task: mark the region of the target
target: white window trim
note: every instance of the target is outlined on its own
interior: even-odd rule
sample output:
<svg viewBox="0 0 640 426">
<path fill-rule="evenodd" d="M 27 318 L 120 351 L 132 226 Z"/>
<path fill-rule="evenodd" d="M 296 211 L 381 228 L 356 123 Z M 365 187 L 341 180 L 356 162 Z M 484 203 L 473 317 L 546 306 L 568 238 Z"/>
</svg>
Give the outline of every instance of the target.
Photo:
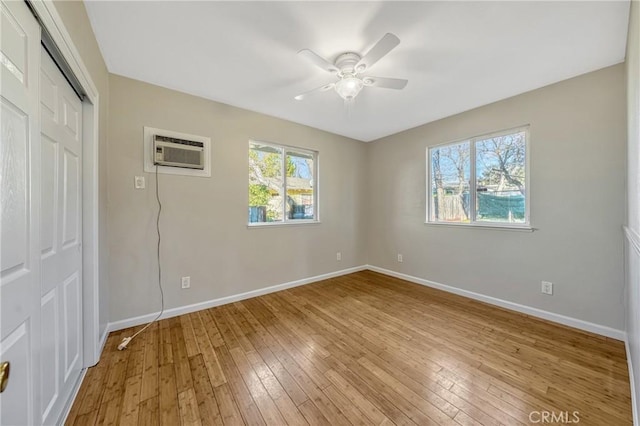
<svg viewBox="0 0 640 426">
<path fill-rule="evenodd" d="M 526 231 L 531 232 L 536 229 L 532 227 L 530 213 L 530 196 L 531 192 L 530 179 L 531 172 L 530 161 L 530 124 L 519 126 L 486 134 L 482 134 L 470 137 L 442 143 L 436 145 L 428 146 L 426 150 L 426 217 L 425 224 L 428 225 L 467 228 L 503 230 Z M 475 143 L 479 140 L 484 140 L 495 137 L 498 137 L 519 132 L 525 132 L 525 222 L 520 224 L 511 223 L 489 222 L 480 222 L 475 220 L 477 195 L 476 190 L 476 154 Z M 469 182 L 470 200 L 470 212 L 472 217 L 470 223 L 450 222 L 438 221 L 432 220 L 433 203 L 431 185 L 432 174 L 431 153 L 432 149 L 461 143 L 469 141 L 470 147 L 470 178 Z"/>
<path fill-rule="evenodd" d="M 286 172 L 286 155 L 288 151 L 298 152 L 302 154 L 310 154 L 313 158 L 313 193 L 314 219 L 288 219 L 286 212 L 286 202 L 282 206 L 282 214 L 283 220 L 275 222 L 247 222 L 247 228 L 272 227 L 316 224 L 320 224 L 319 205 L 319 152 L 311 149 L 271 142 L 258 139 L 250 139 L 248 146 L 250 150 L 252 144 L 256 144 L 268 146 L 277 149 L 282 150 L 282 157 L 281 170 L 283 178 L 282 192 L 286 195 L 286 187 L 287 183 Z M 247 206 L 250 205 L 247 198 Z"/>
<path fill-rule="evenodd" d="M 539 229 L 534 228 L 529 225 L 522 224 L 518 225 L 503 224 L 497 223 L 493 224 L 489 223 L 467 223 L 445 222 L 425 222 L 425 225 L 430 226 L 439 227 L 468 228 L 482 230 L 516 231 L 517 232 L 533 232 Z"/>
</svg>

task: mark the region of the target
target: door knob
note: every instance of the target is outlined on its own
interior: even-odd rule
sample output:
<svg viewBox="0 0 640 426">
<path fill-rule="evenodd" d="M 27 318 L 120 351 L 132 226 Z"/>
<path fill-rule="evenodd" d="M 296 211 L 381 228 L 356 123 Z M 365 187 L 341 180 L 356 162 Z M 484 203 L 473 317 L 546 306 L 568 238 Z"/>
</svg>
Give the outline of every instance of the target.
<svg viewBox="0 0 640 426">
<path fill-rule="evenodd" d="M 4 391 L 6 388 L 9 380 L 10 370 L 10 363 L 8 362 L 2 362 L 0 365 L 0 393 Z"/>
</svg>

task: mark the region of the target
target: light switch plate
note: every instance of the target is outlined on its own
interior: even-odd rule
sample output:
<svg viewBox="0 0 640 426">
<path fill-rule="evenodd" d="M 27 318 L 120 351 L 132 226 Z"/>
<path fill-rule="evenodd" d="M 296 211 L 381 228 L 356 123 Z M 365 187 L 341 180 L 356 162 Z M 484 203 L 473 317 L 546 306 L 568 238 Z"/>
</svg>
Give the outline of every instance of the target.
<svg viewBox="0 0 640 426">
<path fill-rule="evenodd" d="M 190 276 L 186 276 L 181 278 L 181 287 L 182 289 L 186 289 L 190 288 Z"/>
<path fill-rule="evenodd" d="M 145 177 L 143 176 L 135 176 L 134 181 L 134 185 L 135 189 L 145 189 Z"/>
</svg>

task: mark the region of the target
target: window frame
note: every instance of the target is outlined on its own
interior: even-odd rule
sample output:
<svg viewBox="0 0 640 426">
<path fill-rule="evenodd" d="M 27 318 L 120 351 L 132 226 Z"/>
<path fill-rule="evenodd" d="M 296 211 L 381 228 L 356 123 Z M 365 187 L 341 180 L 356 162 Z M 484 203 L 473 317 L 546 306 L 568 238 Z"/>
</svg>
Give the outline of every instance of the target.
<svg viewBox="0 0 640 426">
<path fill-rule="evenodd" d="M 508 230 L 516 230 L 533 231 L 530 214 L 530 202 L 531 196 L 530 177 L 531 173 L 530 160 L 530 124 L 510 128 L 498 131 L 455 140 L 426 147 L 426 216 L 425 225 L 448 226 L 474 228 L 488 228 Z M 476 142 L 520 132 L 525 132 L 525 221 L 520 223 L 477 221 L 477 195 L 476 156 Z M 470 163 L 469 174 L 470 221 L 466 223 L 462 222 L 454 222 L 438 221 L 433 218 L 434 210 L 432 191 L 432 161 L 431 154 L 433 149 L 464 143 L 469 142 L 469 159 Z"/>
<path fill-rule="evenodd" d="M 300 147 L 271 142 L 258 139 L 249 139 L 248 144 L 247 159 L 249 158 L 249 154 L 253 144 L 267 146 L 282 152 L 281 171 L 283 179 L 282 192 L 286 196 L 287 190 L 286 161 L 288 153 L 297 154 L 295 153 L 310 155 L 313 160 L 312 174 L 313 190 L 313 219 L 289 219 L 287 216 L 286 204 L 283 197 L 282 210 L 282 220 L 271 222 L 249 222 L 249 218 L 247 214 L 247 226 L 250 227 L 302 225 L 320 223 L 319 208 L 319 151 L 307 148 Z M 250 207 L 249 203 L 248 190 L 247 193 L 247 207 Z"/>
</svg>

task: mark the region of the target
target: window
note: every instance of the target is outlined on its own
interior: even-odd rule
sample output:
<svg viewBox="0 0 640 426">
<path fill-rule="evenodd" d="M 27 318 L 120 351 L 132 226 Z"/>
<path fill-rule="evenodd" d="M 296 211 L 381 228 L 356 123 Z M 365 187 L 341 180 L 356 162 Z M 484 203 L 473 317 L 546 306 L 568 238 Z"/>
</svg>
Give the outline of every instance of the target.
<svg viewBox="0 0 640 426">
<path fill-rule="evenodd" d="M 317 188 L 315 184 L 317 173 L 317 152 L 308 150 L 255 141 L 249 141 L 249 198 L 248 221 L 251 224 L 299 223 L 317 221 Z"/>
<path fill-rule="evenodd" d="M 493 134 L 481 136 L 458 142 L 428 148 L 428 188 L 427 217 L 429 223 L 447 223 L 515 227 L 529 227 L 529 201 L 527 187 L 527 150 L 528 128 L 521 128 Z"/>
</svg>

